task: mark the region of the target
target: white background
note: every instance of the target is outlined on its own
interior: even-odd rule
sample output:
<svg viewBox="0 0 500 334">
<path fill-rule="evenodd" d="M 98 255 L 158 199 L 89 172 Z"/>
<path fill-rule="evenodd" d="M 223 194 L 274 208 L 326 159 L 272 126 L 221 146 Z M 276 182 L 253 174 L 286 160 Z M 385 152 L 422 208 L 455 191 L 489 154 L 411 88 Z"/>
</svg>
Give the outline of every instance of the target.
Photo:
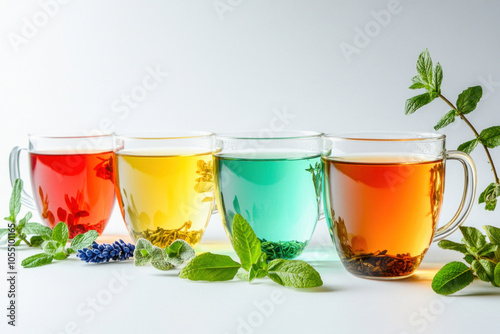
<svg viewBox="0 0 500 334">
<path fill-rule="evenodd" d="M 410 116 L 404 116 L 404 101 L 416 93 L 408 90 L 418 54 L 428 47 L 434 60 L 441 63 L 444 69 L 443 94 L 454 102 L 464 88 L 481 84 L 485 95 L 469 119 L 479 129 L 500 124 L 500 4 L 496 1 L 399 1 L 311 1 L 285 0 L 267 1 L 223 0 L 219 1 L 111 0 L 74 0 L 50 9 L 52 16 L 45 15 L 40 4 L 54 1 L 0 0 L 0 176 L 0 200 L 5 215 L 10 188 L 8 177 L 8 155 L 12 146 L 27 146 L 27 133 L 81 130 L 94 131 L 107 123 L 118 133 L 131 131 L 206 130 L 215 132 L 248 130 L 267 131 L 279 128 L 332 132 L 366 130 L 400 130 L 433 131 L 432 127 L 449 108 L 439 100 Z M 462 182 L 461 170 L 452 162 L 448 166 L 442 221 L 452 216 L 461 194 Z M 122 96 L 137 93 L 151 68 L 168 73 L 157 86 L 133 101 L 134 107 L 123 109 Z M 469 129 L 461 122 L 444 129 L 449 150 L 474 137 Z M 466 224 L 476 226 L 500 224 L 499 212 L 486 212 L 477 203 Z M 484 154 L 479 148 L 473 154 L 479 170 L 479 191 L 493 180 Z M 224 231 L 216 217 L 207 230 L 206 240 L 225 239 Z M 106 232 L 120 234 L 127 233 L 116 209 Z M 315 237 L 320 240 L 329 239 L 325 222 L 319 222 Z M 349 45 L 357 49 L 357 53 L 347 55 L 341 49 Z M 493 159 L 500 165 L 500 150 L 492 150 Z M 41 27 L 26 28 L 26 21 L 37 23 Z M 43 331 L 61 329 L 44 324 Z M 362 39 L 359 31 L 367 31 L 371 35 Z M 400 325 L 393 332 L 405 331 L 405 325 Z M 217 3 L 225 5 L 224 9 L 215 9 Z M 303 303 L 315 303 L 313 297 Z"/>
</svg>

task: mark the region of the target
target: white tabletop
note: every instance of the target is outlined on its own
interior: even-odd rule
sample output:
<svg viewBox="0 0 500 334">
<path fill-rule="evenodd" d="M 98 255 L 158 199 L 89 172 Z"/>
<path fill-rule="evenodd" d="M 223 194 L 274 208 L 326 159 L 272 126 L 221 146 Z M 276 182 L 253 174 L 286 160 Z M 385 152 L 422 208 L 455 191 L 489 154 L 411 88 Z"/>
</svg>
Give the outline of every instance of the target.
<svg viewBox="0 0 500 334">
<path fill-rule="evenodd" d="M 463 333 L 494 328 L 495 315 L 500 311 L 500 290 L 478 281 L 454 297 L 443 297 L 434 293 L 430 286 L 433 275 L 446 261 L 460 260 L 460 254 L 439 249 L 436 245 L 432 246 L 417 273 L 410 279 L 390 282 L 360 279 L 348 274 L 339 261 L 325 227 L 320 224 L 311 243 L 300 258 L 312 264 L 321 274 L 325 285 L 321 288 L 302 290 L 281 287 L 267 278 L 248 283 L 239 281 L 208 283 L 178 279 L 178 270 L 162 272 L 150 267 L 135 267 L 131 261 L 102 264 L 87 264 L 74 257 L 39 268 L 18 270 L 17 325 L 15 329 L 7 325 L 3 314 L 0 333 L 152 333 L 156 332 L 173 333 L 357 333 Z M 213 217 L 212 226 L 196 251 L 209 251 L 236 257 L 227 239 L 219 233 L 222 229 L 218 217 Z M 37 251 L 18 247 L 18 262 Z M 98 241 L 109 242 L 121 237 L 129 241 L 126 235 L 111 235 L 107 233 Z M 5 279 L 2 279 L 1 291 L 4 314 L 7 301 Z M 0 250 L 2 264 L 7 262 L 4 245 Z"/>
</svg>

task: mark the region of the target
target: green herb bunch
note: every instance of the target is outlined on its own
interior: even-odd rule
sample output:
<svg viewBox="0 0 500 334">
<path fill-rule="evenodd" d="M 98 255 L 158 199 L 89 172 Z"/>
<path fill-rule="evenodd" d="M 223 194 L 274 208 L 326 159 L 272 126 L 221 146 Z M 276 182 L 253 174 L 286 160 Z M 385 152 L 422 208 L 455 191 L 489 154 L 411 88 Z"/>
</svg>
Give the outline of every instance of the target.
<svg viewBox="0 0 500 334">
<path fill-rule="evenodd" d="M 446 240 L 441 240 L 438 245 L 444 249 L 454 250 L 464 254 L 464 259 L 467 264 L 460 262 L 451 262 L 444 266 L 435 276 L 432 282 L 432 287 L 435 292 L 439 294 L 446 295 L 452 294 L 468 286 L 474 279 L 474 274 L 483 281 L 489 282 L 496 287 L 500 287 L 500 229 L 492 226 L 483 226 L 490 241 L 477 229 L 473 227 L 459 227 L 463 235 L 462 243 L 458 243 Z"/>
<path fill-rule="evenodd" d="M 164 251 L 160 248 L 152 245 L 149 241 L 142 239 L 138 240 L 134 254 L 135 266 L 142 266 L 150 263 L 156 268 L 162 270 L 169 270 L 189 260 L 179 273 L 179 277 L 196 281 L 223 281 L 232 280 L 236 276 L 242 280 L 250 282 L 257 278 L 268 277 L 278 284 L 289 287 L 302 288 L 318 287 L 323 284 L 319 273 L 311 266 L 304 261 L 277 259 L 267 262 L 267 256 L 261 249 L 261 243 L 247 221 L 241 215 L 235 214 L 233 222 L 233 245 L 241 263 L 234 261 L 231 257 L 207 252 L 196 256 L 191 246 L 182 240 L 177 240 Z"/>
<path fill-rule="evenodd" d="M 32 213 L 28 211 L 23 218 L 18 221 L 18 216 L 21 209 L 21 196 L 23 188 L 23 181 L 20 179 L 16 179 L 13 188 L 9 204 L 10 215 L 4 219 L 9 222 L 9 228 L 0 228 L 0 240 L 7 235 L 10 240 L 14 240 L 14 245 L 17 246 L 23 242 L 30 247 L 36 247 L 41 245 L 45 239 L 49 238 L 52 233 L 50 228 L 39 223 L 29 222 L 32 217 Z"/>
<path fill-rule="evenodd" d="M 442 95 L 441 90 L 441 85 L 443 78 L 443 70 L 438 62 L 434 68 L 428 49 L 426 49 L 419 56 L 416 67 L 418 75 L 412 78 L 413 84 L 408 88 L 413 89 L 425 89 L 427 92 L 408 99 L 405 105 L 405 114 L 410 115 L 420 108 L 428 104 L 438 97 L 444 101 L 451 109 L 439 120 L 434 129 L 439 130 L 454 122 L 457 117 L 463 120 L 473 132 L 475 138 L 464 143 L 459 146 L 458 150 L 462 151 L 469 154 L 480 144 L 484 149 L 492 170 L 494 178 L 494 182 L 488 185 L 486 189 L 479 195 L 479 203 L 485 203 L 485 209 L 491 211 L 495 210 L 497 202 L 497 198 L 500 197 L 500 180 L 489 150 L 494 148 L 500 146 L 500 126 L 493 126 L 478 132 L 468 119 L 466 115 L 475 110 L 478 103 L 482 96 L 482 86 L 469 87 L 459 95 L 455 105 Z"/>
</svg>

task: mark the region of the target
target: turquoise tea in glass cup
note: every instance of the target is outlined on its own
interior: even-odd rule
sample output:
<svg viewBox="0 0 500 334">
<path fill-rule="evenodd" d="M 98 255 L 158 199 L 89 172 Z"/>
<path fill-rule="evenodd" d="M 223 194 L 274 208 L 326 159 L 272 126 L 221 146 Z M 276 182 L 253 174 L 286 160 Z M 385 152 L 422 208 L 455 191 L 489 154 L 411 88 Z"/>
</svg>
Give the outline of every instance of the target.
<svg viewBox="0 0 500 334">
<path fill-rule="evenodd" d="M 320 202 L 322 175 L 321 144 L 321 133 L 296 131 L 279 132 L 269 137 L 262 137 L 257 133 L 252 132 L 229 135 L 217 135 L 214 153 L 214 176 L 217 207 L 227 234 L 232 242 L 232 221 L 236 214 L 242 215 L 249 223 L 261 242 L 262 249 L 270 259 L 280 258 L 291 259 L 300 255 L 310 240 L 320 215 Z"/>
</svg>

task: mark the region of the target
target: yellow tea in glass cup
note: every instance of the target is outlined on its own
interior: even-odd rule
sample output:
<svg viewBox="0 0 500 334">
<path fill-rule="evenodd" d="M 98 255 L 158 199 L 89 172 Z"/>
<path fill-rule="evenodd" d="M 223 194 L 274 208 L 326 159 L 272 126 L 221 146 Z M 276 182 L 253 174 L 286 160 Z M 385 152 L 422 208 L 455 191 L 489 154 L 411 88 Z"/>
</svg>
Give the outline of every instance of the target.
<svg viewBox="0 0 500 334">
<path fill-rule="evenodd" d="M 212 156 L 213 137 L 211 133 L 190 132 L 177 134 L 140 136 L 119 136 L 118 140 L 122 147 L 116 154 L 115 161 L 117 196 L 121 211 L 130 235 L 135 241 L 140 238 L 144 238 L 161 248 L 168 247 L 175 239 L 183 239 L 193 246 L 200 242 L 214 207 Z"/>
<path fill-rule="evenodd" d="M 412 275 L 420 264 L 432 241 L 437 241 L 454 232 L 464 221 L 472 208 L 476 186 L 476 173 L 474 163 L 469 156 L 462 152 L 445 150 L 445 136 L 440 134 L 424 133 L 384 132 L 380 133 L 357 133 L 324 136 L 324 151 L 323 156 L 325 185 L 324 194 L 325 212 L 331 235 L 344 267 L 352 274 L 365 278 L 388 279 L 404 278 Z M 465 186 L 462 202 L 452 221 L 436 230 L 443 198 L 445 174 L 445 161 L 454 159 L 460 161 L 465 169 Z"/>
</svg>

